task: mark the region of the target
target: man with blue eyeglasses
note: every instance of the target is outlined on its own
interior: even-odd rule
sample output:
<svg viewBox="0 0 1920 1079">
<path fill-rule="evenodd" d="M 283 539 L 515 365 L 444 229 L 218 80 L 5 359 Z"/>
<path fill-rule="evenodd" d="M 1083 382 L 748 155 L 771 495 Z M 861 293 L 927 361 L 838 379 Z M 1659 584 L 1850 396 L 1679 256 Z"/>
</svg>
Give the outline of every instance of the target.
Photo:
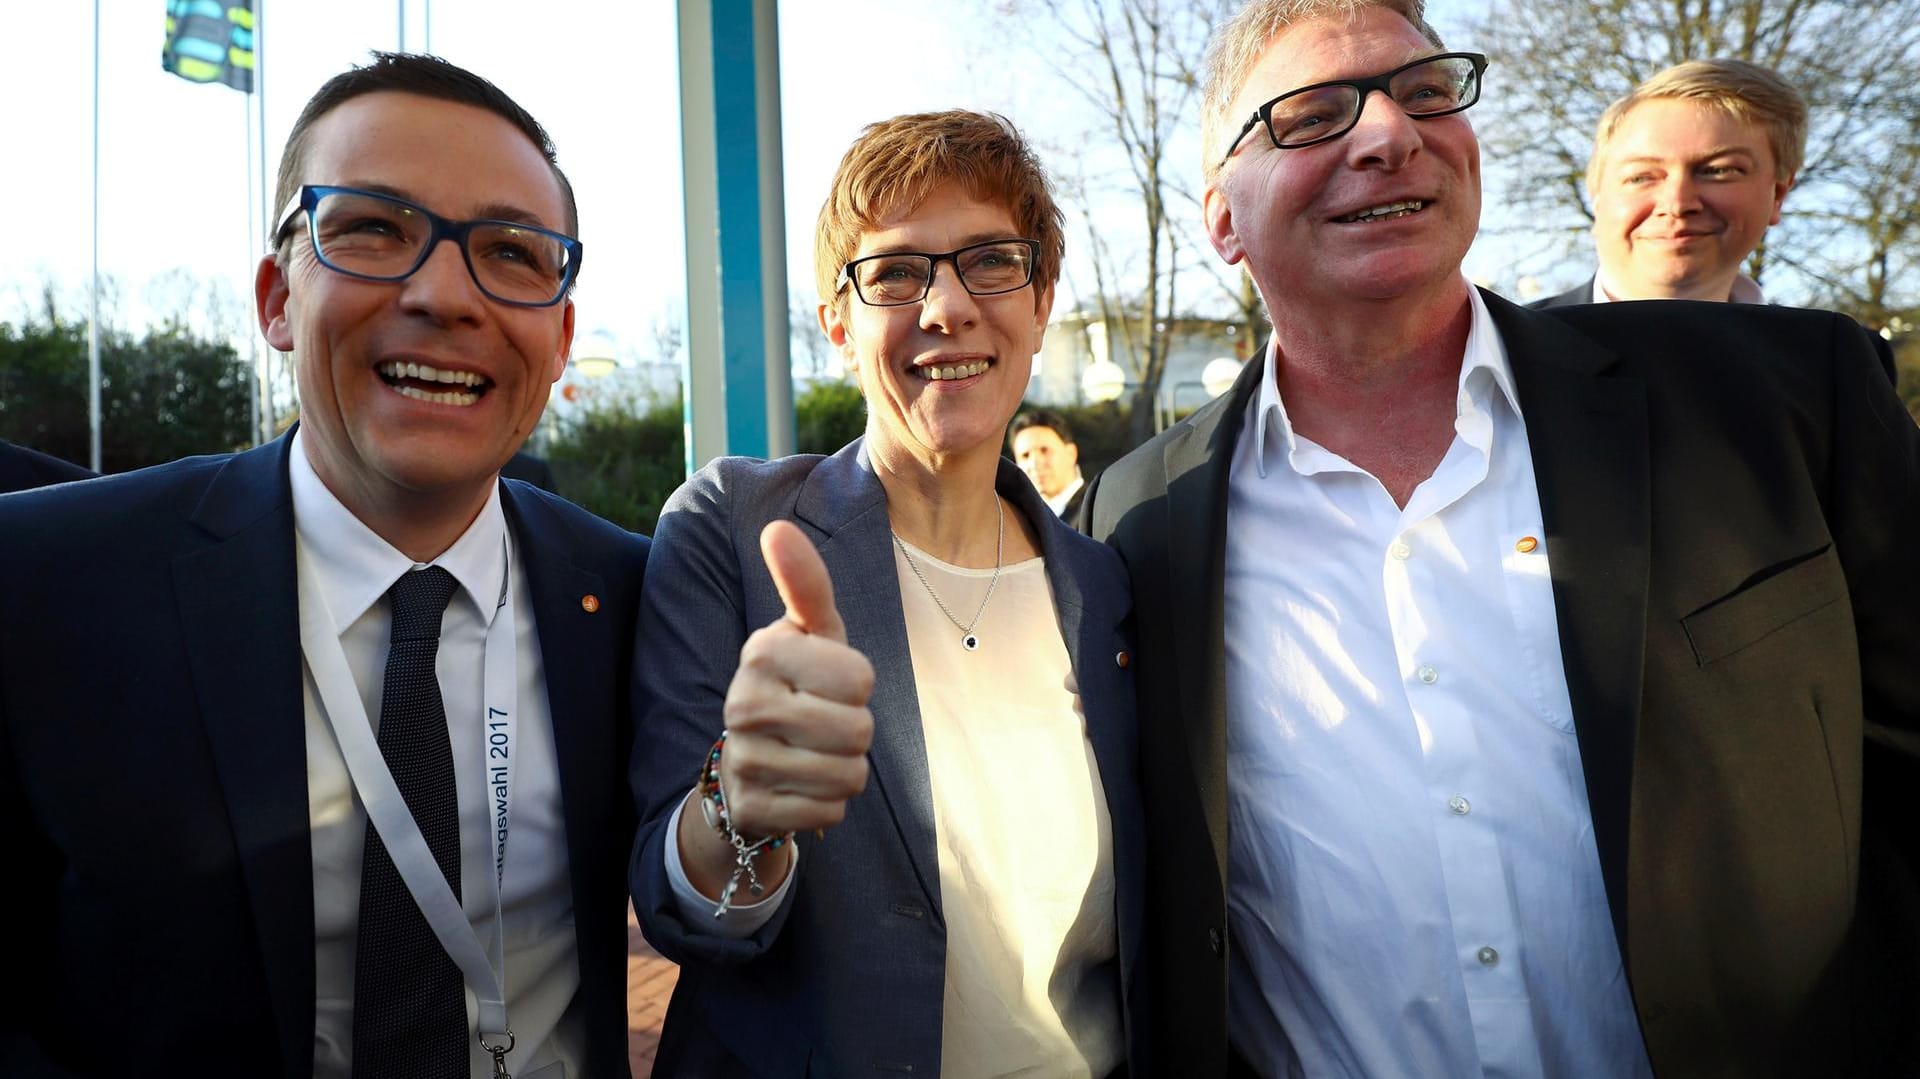
<svg viewBox="0 0 1920 1079">
<path fill-rule="evenodd" d="M 1273 339 L 1232 390 L 1104 472 L 1087 490 L 1082 519 L 1123 554 L 1133 581 L 1149 865 L 1149 964 L 1157 1054 L 1201 1073 L 1292 1077 L 1916 1075 L 1912 890 L 1895 851 L 1916 833 L 1875 808 L 1892 767 L 1920 760 L 1920 436 L 1879 370 L 1865 331 L 1838 314 L 1688 301 L 1525 310 L 1474 288 L 1460 271 L 1480 214 L 1480 150 L 1467 113 L 1493 75 L 1482 55 L 1447 52 L 1413 0 L 1255 0 L 1215 38 L 1204 113 L 1207 236 L 1224 262 L 1246 265 L 1272 315 Z"/>
<path fill-rule="evenodd" d="M 573 196 L 541 125 L 489 81 L 431 57 L 383 54 L 323 85 L 292 128 L 279 174 L 283 216 L 255 276 L 258 316 L 269 343 L 293 356 L 303 418 L 293 433 L 261 448 L 7 498 L 0 513 L 0 811 L 13 826 L 6 894 L 15 941 L 0 1010 L 0 1073 L 10 1077 L 164 1074 L 423 1078 L 625 1076 L 625 864 L 635 825 L 625 779 L 632 734 L 628 672 L 647 542 L 499 472 L 539 419 L 574 334 L 573 286 L 582 258 Z"/>
</svg>

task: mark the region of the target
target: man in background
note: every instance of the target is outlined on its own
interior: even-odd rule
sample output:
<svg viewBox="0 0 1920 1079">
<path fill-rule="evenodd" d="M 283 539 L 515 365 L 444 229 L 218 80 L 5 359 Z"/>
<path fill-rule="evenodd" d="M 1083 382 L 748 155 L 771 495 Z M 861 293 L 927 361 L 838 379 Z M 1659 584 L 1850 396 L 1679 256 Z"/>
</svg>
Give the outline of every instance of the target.
<svg viewBox="0 0 1920 1079">
<path fill-rule="evenodd" d="M 1084 483 L 1079 467 L 1079 449 L 1065 420 L 1053 411 L 1038 409 L 1019 413 L 1009 425 L 1009 446 L 1016 464 L 1031 480 L 1051 510 L 1070 524 L 1078 519 Z"/>
<path fill-rule="evenodd" d="M 1593 234 L 1600 265 L 1595 276 L 1578 287 L 1534 304 L 1539 307 L 1614 300 L 1673 299 L 1766 303 L 1759 284 L 1741 270 L 1779 214 L 1804 159 L 1809 110 L 1800 92 L 1768 68 L 1738 60 L 1690 60 L 1663 70 L 1608 107 L 1599 122 L 1586 180 L 1594 212 Z"/>
</svg>

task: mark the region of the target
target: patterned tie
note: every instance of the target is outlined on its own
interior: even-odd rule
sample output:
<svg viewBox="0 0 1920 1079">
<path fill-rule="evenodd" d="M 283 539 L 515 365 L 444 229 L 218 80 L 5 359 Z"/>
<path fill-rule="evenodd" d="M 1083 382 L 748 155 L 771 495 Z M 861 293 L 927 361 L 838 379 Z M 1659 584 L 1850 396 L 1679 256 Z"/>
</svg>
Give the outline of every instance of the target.
<svg viewBox="0 0 1920 1079">
<path fill-rule="evenodd" d="M 369 821 L 364 850 L 356 956 L 353 1025 L 353 1079 L 461 1079 L 468 1071 L 467 1024 L 463 977 L 434 934 L 400 876 L 387 848 Z M 442 616 L 457 586 L 451 574 L 440 566 L 406 573 L 389 589 L 392 623 L 377 741 L 396 785 L 456 898 L 460 896 L 460 831 L 454 763 L 435 666 Z"/>
</svg>

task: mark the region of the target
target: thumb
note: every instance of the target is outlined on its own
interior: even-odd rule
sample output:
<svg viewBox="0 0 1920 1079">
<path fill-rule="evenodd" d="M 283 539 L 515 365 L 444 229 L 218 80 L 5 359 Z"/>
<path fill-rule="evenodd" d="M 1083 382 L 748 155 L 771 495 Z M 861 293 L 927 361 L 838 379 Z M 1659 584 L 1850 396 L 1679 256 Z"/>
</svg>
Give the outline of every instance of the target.
<svg viewBox="0 0 1920 1079">
<path fill-rule="evenodd" d="M 845 628 L 835 605 L 832 581 L 824 563 L 806 535 L 790 521 L 778 520 L 767 525 L 760 536 L 763 558 L 787 609 L 786 618 L 808 634 L 828 637 L 841 643 L 846 643 Z"/>
</svg>

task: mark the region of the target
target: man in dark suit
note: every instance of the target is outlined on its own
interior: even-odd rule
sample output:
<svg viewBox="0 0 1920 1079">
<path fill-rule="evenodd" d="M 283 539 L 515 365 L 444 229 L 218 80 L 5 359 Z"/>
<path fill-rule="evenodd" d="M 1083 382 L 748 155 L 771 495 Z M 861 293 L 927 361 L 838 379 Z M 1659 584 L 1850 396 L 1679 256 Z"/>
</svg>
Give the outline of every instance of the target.
<svg viewBox="0 0 1920 1079">
<path fill-rule="evenodd" d="M 1472 288 L 1459 271 L 1479 215 L 1478 145 L 1461 112 L 1477 100 L 1483 57 L 1445 53 L 1413 0 L 1360 4 L 1257 3 L 1221 29 L 1205 107 L 1208 235 L 1226 262 L 1246 264 L 1275 318 L 1272 343 L 1230 392 L 1103 473 L 1085 499 L 1090 530 L 1122 551 L 1134 585 L 1151 879 L 1148 916 L 1160 1052 L 1201 1074 L 1908 1075 L 1915 967 L 1887 957 L 1911 938 L 1912 902 L 1883 906 L 1882 850 L 1861 841 L 1863 769 L 1911 761 L 1919 715 L 1920 437 L 1875 367 L 1864 332 L 1837 314 L 1685 302 L 1530 313 Z"/>
<path fill-rule="evenodd" d="M 96 473 L 91 470 L 56 457 L 0 439 L 0 493 L 7 493 L 94 477 Z"/>
<path fill-rule="evenodd" d="M 1015 463 L 1030 479 L 1053 513 L 1070 524 L 1077 522 L 1085 485 L 1079 464 L 1079 448 L 1063 418 L 1050 410 L 1037 409 L 1020 412 L 1008 426 L 1008 445 Z"/>
<path fill-rule="evenodd" d="M 572 195 L 541 127 L 492 83 L 431 57 L 384 55 L 325 84 L 292 128 L 278 183 L 287 212 L 256 275 L 258 314 L 269 343 L 294 355 L 304 423 L 269 446 L 0 499 L 0 809 L 13 824 L 6 918 L 17 938 L 0 1004 L 0 1075 L 117 1076 L 159 1071 L 222 1075 L 462 1077 L 493 1073 L 494 1053 L 519 1076 L 625 1076 L 625 859 L 635 824 L 624 775 L 631 737 L 628 671 L 647 542 L 497 472 L 533 427 L 565 362 L 575 319 L 569 292 L 579 260 Z"/>
</svg>

